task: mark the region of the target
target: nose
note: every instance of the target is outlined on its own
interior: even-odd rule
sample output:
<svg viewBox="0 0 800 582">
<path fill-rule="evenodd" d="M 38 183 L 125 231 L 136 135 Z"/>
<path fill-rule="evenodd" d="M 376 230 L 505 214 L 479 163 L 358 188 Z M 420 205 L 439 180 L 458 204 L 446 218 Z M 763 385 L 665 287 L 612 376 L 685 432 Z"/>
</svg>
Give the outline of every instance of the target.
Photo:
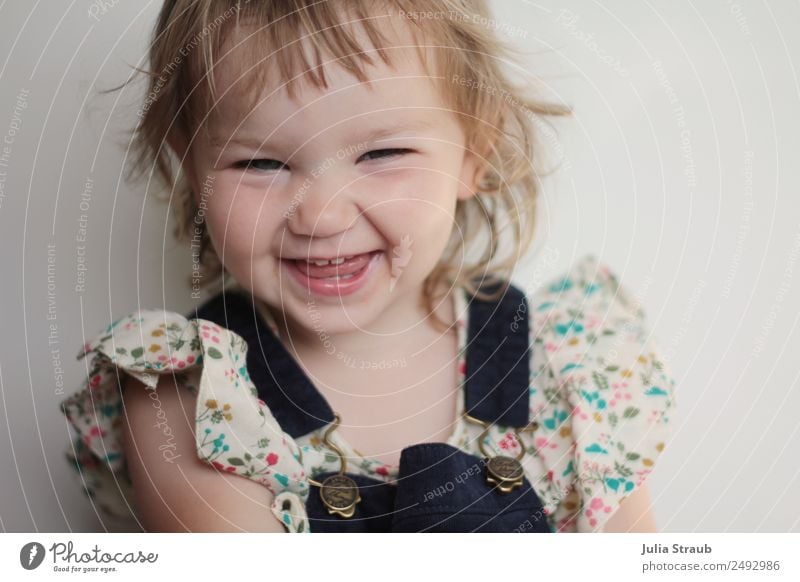
<svg viewBox="0 0 800 582">
<path fill-rule="evenodd" d="M 315 171 L 316 176 L 309 175 L 294 191 L 292 202 L 287 212 L 288 216 L 287 220 L 289 228 L 295 235 L 314 237 L 320 239 L 334 236 L 353 227 L 359 216 L 360 210 L 354 196 L 354 189 L 333 169 Z"/>
</svg>

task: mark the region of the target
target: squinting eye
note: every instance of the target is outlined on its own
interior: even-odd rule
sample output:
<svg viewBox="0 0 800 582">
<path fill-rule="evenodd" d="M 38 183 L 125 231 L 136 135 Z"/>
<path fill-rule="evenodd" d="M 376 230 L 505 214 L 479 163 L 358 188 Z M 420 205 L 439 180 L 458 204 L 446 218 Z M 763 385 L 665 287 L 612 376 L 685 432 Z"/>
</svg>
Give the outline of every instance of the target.
<svg viewBox="0 0 800 582">
<path fill-rule="evenodd" d="M 251 159 L 249 160 L 242 160 L 233 165 L 237 168 L 261 170 L 262 171 L 279 170 L 285 167 L 285 164 L 276 160 L 270 159 Z"/>
<path fill-rule="evenodd" d="M 391 149 L 386 149 L 374 150 L 366 153 L 359 159 L 364 159 L 387 158 L 405 154 L 411 152 L 411 149 L 399 148 L 389 148 Z"/>
</svg>

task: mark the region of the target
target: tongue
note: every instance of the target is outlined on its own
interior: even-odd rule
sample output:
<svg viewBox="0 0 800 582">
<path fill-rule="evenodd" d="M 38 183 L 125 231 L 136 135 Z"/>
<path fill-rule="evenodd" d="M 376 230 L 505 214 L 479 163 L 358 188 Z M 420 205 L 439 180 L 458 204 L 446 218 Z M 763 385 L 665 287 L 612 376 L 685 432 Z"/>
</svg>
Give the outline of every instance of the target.
<svg viewBox="0 0 800 582">
<path fill-rule="evenodd" d="M 373 253 L 365 253 L 351 258 L 338 265 L 330 264 L 322 266 L 318 266 L 301 259 L 295 261 L 300 271 L 310 277 L 321 278 L 353 274 L 364 268 L 368 263 L 371 258 Z"/>
</svg>

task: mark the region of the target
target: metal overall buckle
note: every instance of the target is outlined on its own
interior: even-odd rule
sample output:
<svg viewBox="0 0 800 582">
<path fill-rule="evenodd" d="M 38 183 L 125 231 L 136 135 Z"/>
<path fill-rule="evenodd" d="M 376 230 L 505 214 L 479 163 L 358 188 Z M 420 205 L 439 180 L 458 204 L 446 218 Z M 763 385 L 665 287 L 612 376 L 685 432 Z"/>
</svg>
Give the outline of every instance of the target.
<svg viewBox="0 0 800 582">
<path fill-rule="evenodd" d="M 516 457 L 510 457 L 506 455 L 492 455 L 485 450 L 484 442 L 492 425 L 464 413 L 465 419 L 484 427 L 479 437 L 479 448 L 484 457 L 486 468 L 486 483 L 497 488 L 501 494 L 506 494 L 522 486 L 524 478 L 524 470 L 520 461 L 525 453 L 525 446 L 519 432 L 538 428 L 538 423 L 532 422 L 522 429 L 515 428 L 514 431 L 520 450 Z"/>
<path fill-rule="evenodd" d="M 329 435 L 340 423 L 340 418 L 338 414 L 334 414 L 334 420 L 332 424 L 325 432 L 323 436 L 323 442 L 339 456 L 340 462 L 340 468 L 339 472 L 326 478 L 322 483 L 310 478 L 307 480 L 312 484 L 320 487 L 320 496 L 330 515 L 338 515 L 345 519 L 354 516 L 356 506 L 361 500 L 358 485 L 354 480 L 345 474 L 346 468 L 346 458 L 340 449 L 334 444 L 328 440 Z"/>
</svg>

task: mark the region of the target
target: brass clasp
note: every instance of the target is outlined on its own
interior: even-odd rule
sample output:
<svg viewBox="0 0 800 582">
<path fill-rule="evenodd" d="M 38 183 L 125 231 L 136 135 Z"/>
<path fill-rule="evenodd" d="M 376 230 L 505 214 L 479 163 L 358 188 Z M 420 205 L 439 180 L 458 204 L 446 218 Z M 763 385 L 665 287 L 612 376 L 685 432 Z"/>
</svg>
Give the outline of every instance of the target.
<svg viewBox="0 0 800 582">
<path fill-rule="evenodd" d="M 326 478 L 322 483 L 310 478 L 308 480 L 311 484 L 320 487 L 320 496 L 330 515 L 338 515 L 345 519 L 354 516 L 356 506 L 361 500 L 357 483 L 351 478 L 345 474 L 346 468 L 346 459 L 342 451 L 328 439 L 330 434 L 340 423 L 340 416 L 335 412 L 333 424 L 323 434 L 323 442 L 338 455 L 340 462 L 340 468 L 339 472 Z"/>
<path fill-rule="evenodd" d="M 519 432 L 535 429 L 539 424 L 534 422 L 521 429 L 515 428 L 514 433 L 520 447 L 520 451 L 516 457 L 511 457 L 504 455 L 492 455 L 485 449 L 484 441 L 492 424 L 480 420 L 463 412 L 464 419 L 484 427 L 479 437 L 479 447 L 485 461 L 487 470 L 486 479 L 487 484 L 495 486 L 500 493 L 506 494 L 523 485 L 524 471 L 520 461 L 525 453 L 525 447 Z"/>
</svg>

